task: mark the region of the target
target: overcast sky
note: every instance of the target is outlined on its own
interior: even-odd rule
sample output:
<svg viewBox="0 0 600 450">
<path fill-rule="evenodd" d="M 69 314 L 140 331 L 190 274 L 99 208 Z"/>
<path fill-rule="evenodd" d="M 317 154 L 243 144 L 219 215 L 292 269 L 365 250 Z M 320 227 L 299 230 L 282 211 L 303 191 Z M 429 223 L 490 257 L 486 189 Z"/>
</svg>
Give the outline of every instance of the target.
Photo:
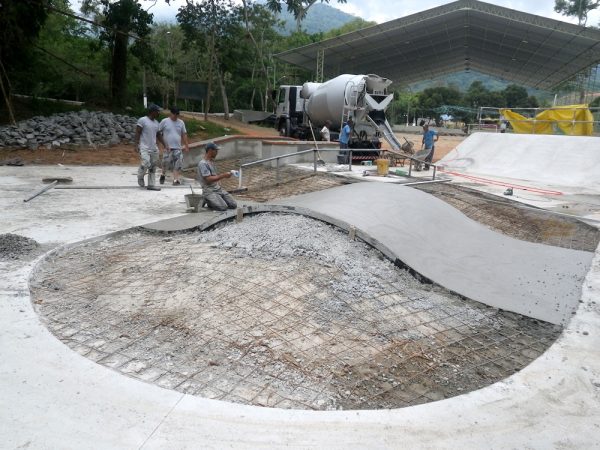
<svg viewBox="0 0 600 450">
<path fill-rule="evenodd" d="M 340 4 L 332 0 L 330 5 L 361 18 L 381 23 L 451 2 L 447 0 L 348 0 L 346 4 Z M 567 18 L 553 11 L 555 0 L 530 0 L 526 1 L 504 0 L 489 1 L 489 3 L 560 20 L 577 23 L 577 18 Z M 185 0 L 171 0 L 171 6 L 167 5 L 163 0 L 159 0 L 150 10 L 155 15 L 155 21 L 174 21 L 177 10 L 181 5 L 185 4 Z M 598 26 L 600 19 L 600 11 L 596 10 L 591 13 L 588 20 L 588 25 Z M 145 1 L 145 5 L 150 6 L 153 2 Z"/>
</svg>

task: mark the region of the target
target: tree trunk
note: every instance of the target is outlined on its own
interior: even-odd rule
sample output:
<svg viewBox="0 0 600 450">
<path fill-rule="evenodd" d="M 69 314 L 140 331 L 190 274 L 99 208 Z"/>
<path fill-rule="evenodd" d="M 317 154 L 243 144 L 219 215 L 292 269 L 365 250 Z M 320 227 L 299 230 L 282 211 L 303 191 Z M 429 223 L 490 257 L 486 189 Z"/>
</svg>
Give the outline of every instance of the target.
<svg viewBox="0 0 600 450">
<path fill-rule="evenodd" d="M 229 121 L 229 109 L 228 98 L 224 78 L 224 74 L 220 68 L 218 62 L 218 58 L 215 51 L 214 62 L 216 67 L 218 80 L 219 82 L 222 98 L 224 113 L 224 119 Z"/>
<path fill-rule="evenodd" d="M 302 21 L 306 18 L 309 9 L 315 4 L 316 0 L 310 0 L 309 2 L 308 0 L 306 7 L 304 7 L 300 4 L 297 16 L 296 17 L 296 30 L 299 34 L 302 30 L 301 29 L 301 25 Z"/>
<path fill-rule="evenodd" d="M 166 98 L 164 104 L 161 106 L 164 108 L 169 108 L 169 102 L 170 98 L 169 96 L 170 94 L 169 83 L 167 79 L 166 88 Z"/>
<path fill-rule="evenodd" d="M 208 119 L 208 114 L 210 107 L 211 94 L 213 73 L 214 59 L 215 34 L 213 30 L 210 40 L 209 47 L 209 67 L 207 83 L 206 104 L 205 103 L 204 120 L 207 121 Z"/>
<path fill-rule="evenodd" d="M 229 108 L 228 99 L 225 82 L 224 81 L 223 76 L 220 72 L 219 75 L 219 80 L 222 97 L 224 112 L 224 118 L 225 120 L 229 120 Z"/>
<path fill-rule="evenodd" d="M 268 91 L 269 85 L 269 79 L 267 70 L 264 61 L 262 50 L 255 38 L 252 32 L 249 21 L 248 12 L 248 4 L 247 0 L 242 0 L 243 9 L 244 15 L 244 20 L 246 31 L 252 42 L 256 50 L 259 63 L 260 63 L 261 69 L 262 74 L 266 81 Z M 259 96 L 262 97 L 262 95 Z"/>
<path fill-rule="evenodd" d="M 125 33 L 115 33 L 111 65 L 111 96 L 112 104 L 116 106 L 124 106 L 126 101 L 127 89 L 127 59 L 128 37 Z"/>
<path fill-rule="evenodd" d="M 13 109 L 11 98 L 11 88 L 9 79 L 3 64 L 0 59 L 0 67 L 1 71 L 0 76 L 0 86 L 2 93 L 7 109 L 11 125 L 16 125 L 16 122 Z"/>
<path fill-rule="evenodd" d="M 254 84 L 255 70 L 255 65 L 253 65 L 252 70 L 251 80 L 253 88 L 252 93 L 250 100 L 250 109 L 254 109 L 254 99 L 256 91 L 256 88 Z"/>
</svg>

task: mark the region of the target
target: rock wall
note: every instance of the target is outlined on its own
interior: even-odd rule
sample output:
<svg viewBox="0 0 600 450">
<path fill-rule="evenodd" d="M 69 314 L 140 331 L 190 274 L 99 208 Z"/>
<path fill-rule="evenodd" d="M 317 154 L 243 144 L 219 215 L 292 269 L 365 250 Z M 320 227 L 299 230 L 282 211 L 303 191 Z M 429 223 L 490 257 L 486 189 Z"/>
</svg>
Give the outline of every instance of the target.
<svg viewBox="0 0 600 450">
<path fill-rule="evenodd" d="M 38 116 L 19 122 L 15 125 L 4 126 L 0 127 L 0 147 L 23 148 L 29 148 L 36 151 L 39 147 L 54 148 L 64 146 L 104 147 L 121 143 L 129 143 L 133 141 L 137 119 L 133 117 L 105 112 L 92 112 L 84 110 L 82 111 L 57 114 L 48 117 Z"/>
</svg>

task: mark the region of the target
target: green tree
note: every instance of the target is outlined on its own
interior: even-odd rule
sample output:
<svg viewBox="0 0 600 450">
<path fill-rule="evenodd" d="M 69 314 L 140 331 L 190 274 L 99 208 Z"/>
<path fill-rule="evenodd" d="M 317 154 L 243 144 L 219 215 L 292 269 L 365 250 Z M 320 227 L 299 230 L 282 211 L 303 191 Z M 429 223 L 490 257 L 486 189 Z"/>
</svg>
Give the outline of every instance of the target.
<svg viewBox="0 0 600 450">
<path fill-rule="evenodd" d="M 579 25 L 586 26 L 589 13 L 594 10 L 600 7 L 600 0 L 555 0 L 555 5 L 554 10 L 559 13 L 568 17 L 577 17 Z"/>
<path fill-rule="evenodd" d="M 512 84 L 508 86 L 502 92 L 505 99 L 506 107 L 511 108 L 534 108 L 539 106 L 536 96 L 530 96 L 525 88 L 518 85 Z"/>
<path fill-rule="evenodd" d="M 110 70 L 109 83 L 111 103 L 116 106 L 123 106 L 127 98 L 127 73 L 128 51 L 131 50 L 133 54 L 148 61 L 152 60 L 149 44 L 143 40 L 150 34 L 153 15 L 142 8 L 141 4 L 136 0 L 83 0 L 81 11 L 85 13 L 94 15 L 96 21 L 102 25 L 99 35 L 100 44 L 108 46 L 110 54 Z M 135 39 L 130 48 L 129 43 L 132 35 Z"/>
<path fill-rule="evenodd" d="M 437 116 L 435 109 L 445 105 L 459 105 L 462 101 L 462 94 L 456 89 L 445 87 L 436 87 L 432 88 L 429 88 L 418 94 L 418 105 L 420 110 L 433 116 Z"/>
<path fill-rule="evenodd" d="M 26 1 L 0 1 L 0 87 L 8 112 L 10 122 L 15 124 L 15 119 L 11 99 L 11 84 L 8 69 L 17 65 L 24 65 L 24 56 L 36 39 L 48 15 L 47 7 L 52 5 L 52 0 L 28 0 Z"/>
<path fill-rule="evenodd" d="M 387 114 L 391 122 L 395 124 L 399 124 L 412 121 L 412 117 L 416 117 L 417 113 L 418 97 L 416 93 L 404 90 L 396 90 L 394 93 L 394 99 L 391 104 Z"/>
<path fill-rule="evenodd" d="M 241 36 L 243 19 L 242 10 L 232 3 L 214 0 L 204 0 L 197 3 L 188 3 L 180 9 L 177 15 L 177 19 L 187 39 L 191 42 L 204 48 L 206 52 L 208 69 L 206 74 L 207 88 L 207 93 L 204 112 L 206 121 L 211 106 L 213 77 L 218 80 L 222 96 L 223 107 L 227 118 L 228 116 L 228 99 L 226 87 L 226 75 L 231 65 L 241 64 L 236 55 L 243 57 L 239 53 L 240 48 L 244 48 L 244 40 Z"/>
<path fill-rule="evenodd" d="M 466 106 L 474 108 L 490 105 L 490 98 L 491 92 L 481 81 L 477 80 L 472 83 L 466 93 L 464 98 L 464 102 Z"/>
<path fill-rule="evenodd" d="M 68 0 L 54 0 L 54 6 L 42 28 L 29 56 L 26 71 L 27 77 L 24 72 L 19 78 L 18 88 L 35 96 L 53 97 L 65 99 L 79 100 L 83 96 L 89 99 L 106 97 L 107 93 L 97 86 L 105 79 L 102 64 L 105 53 L 92 51 L 90 47 L 94 40 L 88 35 L 86 26 L 80 21 L 71 16 L 73 12 L 70 8 Z"/>
</svg>

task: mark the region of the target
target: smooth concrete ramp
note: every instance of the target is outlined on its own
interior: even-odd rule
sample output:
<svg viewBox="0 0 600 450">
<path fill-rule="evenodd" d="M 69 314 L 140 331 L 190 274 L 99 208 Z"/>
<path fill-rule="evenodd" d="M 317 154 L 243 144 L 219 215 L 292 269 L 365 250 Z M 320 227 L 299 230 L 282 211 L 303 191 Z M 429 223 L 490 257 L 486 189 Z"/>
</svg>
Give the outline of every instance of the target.
<svg viewBox="0 0 600 450">
<path fill-rule="evenodd" d="M 600 193 L 600 137 L 592 137 L 479 133 L 475 133 L 460 144 L 442 159 L 438 164 L 452 171 L 525 180 L 537 185 L 576 188 L 579 193 Z"/>
<path fill-rule="evenodd" d="M 408 187 L 379 183 L 358 183 L 295 197 L 279 202 L 285 205 L 307 209 L 358 228 L 389 249 L 404 264 L 438 284 L 459 294 L 488 305 L 557 324 L 565 324 L 577 307 L 584 278 L 590 267 L 593 253 L 585 252 L 520 241 L 495 232 L 470 219 L 446 203 L 428 194 Z"/>
</svg>

